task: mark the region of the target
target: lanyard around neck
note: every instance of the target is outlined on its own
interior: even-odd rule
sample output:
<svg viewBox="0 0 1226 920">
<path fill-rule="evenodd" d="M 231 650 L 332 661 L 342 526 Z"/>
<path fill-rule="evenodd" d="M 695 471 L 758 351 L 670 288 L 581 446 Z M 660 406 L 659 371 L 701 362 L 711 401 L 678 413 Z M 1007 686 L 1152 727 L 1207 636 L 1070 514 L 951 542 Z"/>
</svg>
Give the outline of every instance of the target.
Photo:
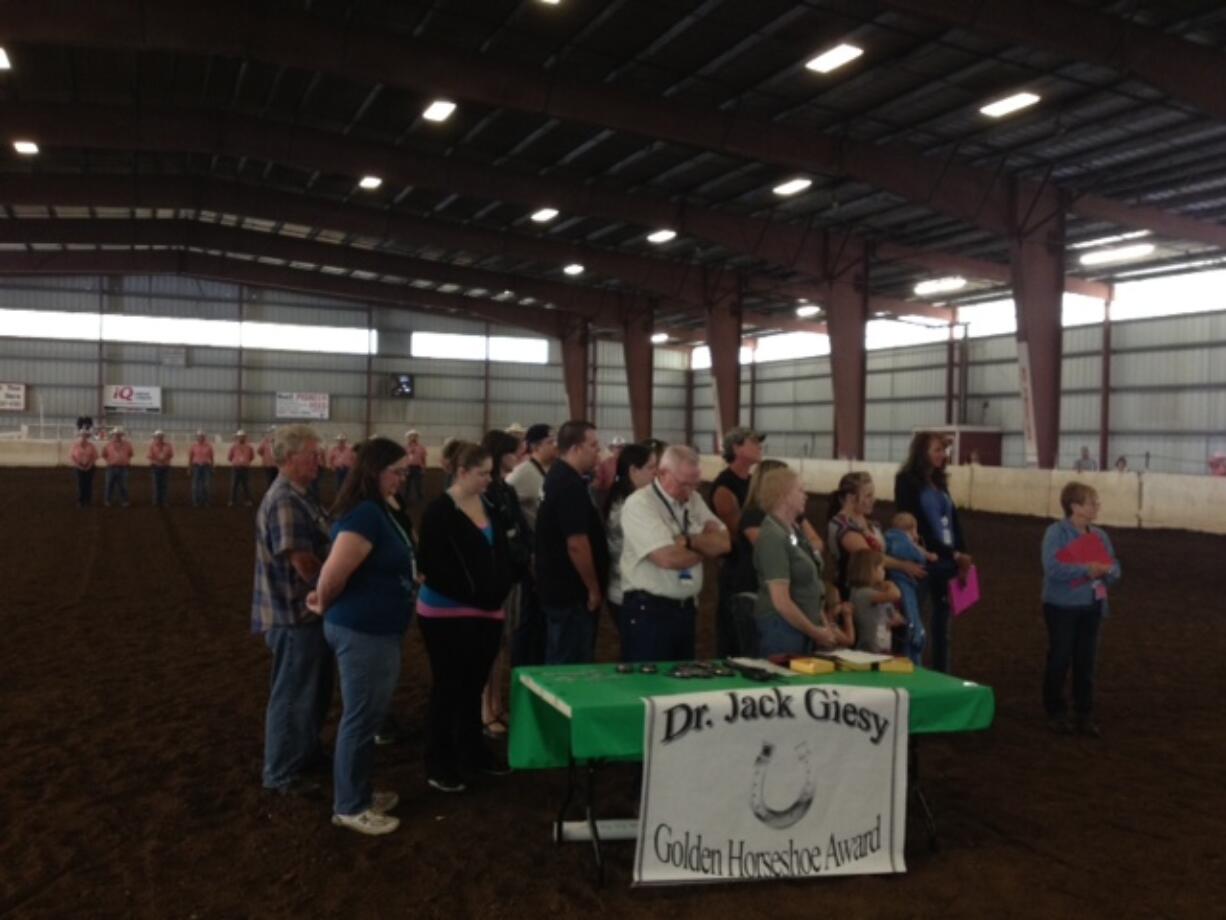
<svg viewBox="0 0 1226 920">
<path fill-rule="evenodd" d="M 652 488 L 656 495 L 664 506 L 672 519 L 679 529 L 682 536 L 688 534 L 689 520 L 689 511 L 688 507 L 683 509 L 682 517 L 679 519 L 671 503 L 659 487 L 657 481 L 652 481 Z"/>
</svg>

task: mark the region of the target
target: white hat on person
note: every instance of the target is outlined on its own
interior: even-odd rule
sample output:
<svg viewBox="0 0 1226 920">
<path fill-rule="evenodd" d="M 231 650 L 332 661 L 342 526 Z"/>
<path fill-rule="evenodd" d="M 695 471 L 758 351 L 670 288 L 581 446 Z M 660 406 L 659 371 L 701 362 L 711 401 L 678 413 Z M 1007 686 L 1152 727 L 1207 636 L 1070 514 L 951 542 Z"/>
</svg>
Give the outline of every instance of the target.
<svg viewBox="0 0 1226 920">
<path fill-rule="evenodd" d="M 154 431 L 152 436 L 155 438 L 164 437 L 164 432 L 159 429 Z"/>
<path fill-rule="evenodd" d="M 420 435 L 416 429 L 410 429 L 406 431 L 404 436 L 407 438 Z"/>
<path fill-rule="evenodd" d="M 240 429 L 235 432 L 235 437 L 246 437 L 247 434 L 245 430 Z"/>
</svg>

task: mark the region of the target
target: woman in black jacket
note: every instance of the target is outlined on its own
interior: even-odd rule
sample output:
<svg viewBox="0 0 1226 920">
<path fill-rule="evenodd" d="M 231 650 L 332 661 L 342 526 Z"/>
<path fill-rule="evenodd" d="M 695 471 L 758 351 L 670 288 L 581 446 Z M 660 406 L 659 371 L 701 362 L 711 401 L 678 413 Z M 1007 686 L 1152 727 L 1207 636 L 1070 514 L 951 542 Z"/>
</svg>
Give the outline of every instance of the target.
<svg viewBox="0 0 1226 920">
<path fill-rule="evenodd" d="M 912 440 L 907 459 L 895 478 L 895 511 L 911 513 L 916 519 L 919 533 L 928 551 L 937 554 L 938 560 L 927 565 L 928 576 L 926 580 L 931 600 L 930 633 L 932 641 L 932 668 L 948 674 L 950 663 L 950 629 L 949 582 L 956 577 L 963 578 L 973 559 L 967 554 L 956 507 L 949 493 L 946 470 L 947 452 L 943 435 L 919 431 Z"/>
<path fill-rule="evenodd" d="M 420 567 L 425 579 L 419 594 L 417 611 L 433 676 L 425 757 L 428 783 L 439 791 L 460 792 L 466 788 L 461 768 L 498 775 L 507 769 L 486 747 L 482 738 L 481 713 L 482 691 L 499 648 L 505 615 L 503 605 L 512 583 L 507 537 L 485 495 L 491 480 L 492 461 L 489 452 L 477 444 L 464 444 L 455 453 L 455 476 L 452 485 L 426 508 L 421 525 L 419 545 Z"/>
</svg>

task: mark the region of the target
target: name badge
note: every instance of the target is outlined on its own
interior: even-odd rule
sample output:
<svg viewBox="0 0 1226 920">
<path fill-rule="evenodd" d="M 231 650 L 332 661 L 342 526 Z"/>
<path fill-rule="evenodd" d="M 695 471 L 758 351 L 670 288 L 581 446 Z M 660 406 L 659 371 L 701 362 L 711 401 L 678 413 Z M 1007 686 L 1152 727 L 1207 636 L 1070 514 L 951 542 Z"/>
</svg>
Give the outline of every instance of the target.
<svg viewBox="0 0 1226 920">
<path fill-rule="evenodd" d="M 691 569 L 684 569 L 680 571 L 678 576 L 680 581 L 693 581 L 693 576 Z"/>
<path fill-rule="evenodd" d="M 1098 601 L 1105 601 L 1107 598 L 1107 589 L 1105 584 L 1099 580 L 1094 583 L 1094 598 Z"/>
<path fill-rule="evenodd" d="M 798 546 L 799 542 L 797 537 L 795 533 L 791 533 L 790 536 L 790 541 L 793 546 Z"/>
</svg>

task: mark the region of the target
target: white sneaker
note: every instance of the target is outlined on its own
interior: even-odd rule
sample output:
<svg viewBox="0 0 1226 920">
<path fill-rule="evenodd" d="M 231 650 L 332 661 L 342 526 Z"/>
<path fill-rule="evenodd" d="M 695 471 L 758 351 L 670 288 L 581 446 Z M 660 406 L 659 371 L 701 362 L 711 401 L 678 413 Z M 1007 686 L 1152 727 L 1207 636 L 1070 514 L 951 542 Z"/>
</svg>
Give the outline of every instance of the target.
<svg viewBox="0 0 1226 920">
<path fill-rule="evenodd" d="M 392 791 L 374 791 L 372 798 L 372 802 L 369 809 L 380 814 L 385 814 L 396 808 L 399 802 L 399 798 L 397 793 Z"/>
<path fill-rule="evenodd" d="M 368 809 L 356 815 L 345 815 L 333 814 L 332 823 L 339 827 L 344 827 L 363 834 L 375 836 L 391 833 L 397 829 L 400 822 L 397 818 L 379 813 L 372 809 Z"/>
</svg>

